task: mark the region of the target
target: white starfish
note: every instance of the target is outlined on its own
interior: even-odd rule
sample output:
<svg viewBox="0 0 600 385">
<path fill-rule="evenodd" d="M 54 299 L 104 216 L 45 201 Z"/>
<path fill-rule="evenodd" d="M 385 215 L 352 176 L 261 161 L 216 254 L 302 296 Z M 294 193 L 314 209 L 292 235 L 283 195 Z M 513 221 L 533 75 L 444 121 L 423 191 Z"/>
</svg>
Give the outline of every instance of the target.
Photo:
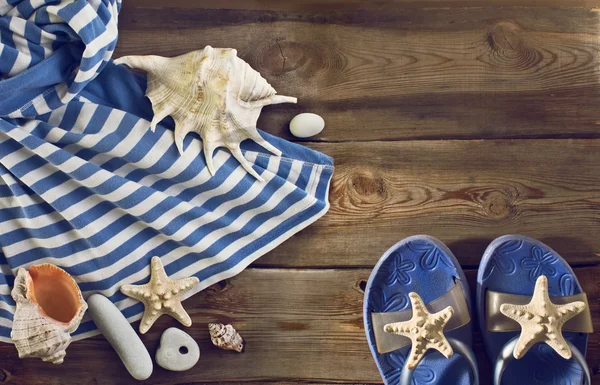
<svg viewBox="0 0 600 385">
<path fill-rule="evenodd" d="M 527 305 L 502 304 L 500 310 L 504 315 L 518 322 L 521 326 L 521 333 L 513 353 L 516 359 L 522 358 L 532 346 L 539 342 L 546 343 L 565 359 L 571 359 L 572 353 L 562 334 L 562 327 L 567 321 L 585 310 L 586 305 L 582 300 L 562 305 L 556 305 L 551 302 L 548 291 L 548 282 L 547 277 L 542 275 L 537 280 L 531 301 Z"/>
<path fill-rule="evenodd" d="M 175 280 L 168 278 L 165 271 L 162 263 L 159 257 L 153 257 L 151 261 L 151 278 L 149 283 L 144 285 L 123 285 L 120 289 L 123 294 L 138 300 L 144 304 L 145 308 L 139 330 L 141 334 L 146 333 L 156 320 L 163 314 L 167 314 L 175 318 L 184 325 L 189 327 L 192 323 L 191 319 L 181 304 L 181 296 L 185 293 L 190 290 L 199 282 L 199 278 L 193 277 Z"/>
<path fill-rule="evenodd" d="M 412 318 L 407 321 L 387 324 L 383 327 L 385 332 L 403 336 L 411 339 L 412 345 L 408 360 L 406 365 L 408 369 L 414 369 L 423 358 L 426 352 L 430 349 L 434 349 L 438 351 L 448 359 L 452 356 L 453 350 L 443 333 L 443 329 L 452 316 L 454 311 L 452 307 L 450 306 L 434 314 L 430 314 L 418 293 L 411 292 L 409 295 L 412 307 Z"/>
</svg>

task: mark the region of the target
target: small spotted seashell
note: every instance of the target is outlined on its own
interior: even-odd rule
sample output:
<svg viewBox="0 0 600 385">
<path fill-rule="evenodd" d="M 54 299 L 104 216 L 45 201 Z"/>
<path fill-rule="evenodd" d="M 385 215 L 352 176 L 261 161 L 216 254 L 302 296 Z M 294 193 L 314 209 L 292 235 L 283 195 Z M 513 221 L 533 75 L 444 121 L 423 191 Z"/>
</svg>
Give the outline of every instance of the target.
<svg viewBox="0 0 600 385">
<path fill-rule="evenodd" d="M 234 329 L 232 325 L 216 324 L 212 323 L 208 325 L 209 331 L 211 338 L 212 343 L 216 346 L 222 349 L 227 350 L 233 350 L 243 354 L 245 347 L 245 342 L 238 332 Z"/>
</svg>

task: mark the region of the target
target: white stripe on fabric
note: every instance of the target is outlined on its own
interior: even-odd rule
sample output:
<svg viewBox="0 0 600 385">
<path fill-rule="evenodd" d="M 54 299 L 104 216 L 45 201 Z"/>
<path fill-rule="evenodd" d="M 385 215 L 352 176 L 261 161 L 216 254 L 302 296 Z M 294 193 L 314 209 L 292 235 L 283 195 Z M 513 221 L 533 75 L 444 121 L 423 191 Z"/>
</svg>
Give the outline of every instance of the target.
<svg viewBox="0 0 600 385">
<path fill-rule="evenodd" d="M 0 326 L 9 327 L 13 326 L 12 325 L 12 321 L 2 317 L 0 317 Z M 14 314 L 15 308 L 11 306 L 7 306 L 9 307 L 3 309 L 8 311 L 12 314 Z M 5 308 L 2 306 L 0 306 L 0 309 Z"/>
<path fill-rule="evenodd" d="M 74 3 L 77 0 L 61 0 L 60 4 L 56 5 L 51 5 L 46 8 L 46 12 L 47 12 L 51 23 L 60 23 L 65 21 L 58 15 L 59 11 L 68 6 Z"/>
<path fill-rule="evenodd" d="M 77 14 L 73 16 L 69 22 L 69 26 L 77 33 L 78 33 L 86 26 L 97 17 L 96 11 L 87 3 L 83 8 L 81 8 Z"/>
<path fill-rule="evenodd" d="M 10 9 L 6 15 L 6 16 L 13 17 L 22 18 L 22 16 L 19 11 L 17 7 L 16 6 L 11 9 Z"/>
<path fill-rule="evenodd" d="M 3 16 L 8 14 L 13 7 L 12 5 L 8 4 L 7 0 L 1 0 L 0 3 L 0 16 Z"/>
<path fill-rule="evenodd" d="M 25 31 L 26 21 L 17 17 L 12 17 L 10 21 L 9 28 L 14 32 L 12 38 L 18 53 L 16 60 L 8 74 L 9 78 L 16 75 L 29 67 L 31 60 L 30 52 L 27 39 L 25 37 Z M 17 10 L 16 6 L 13 10 Z"/>
<path fill-rule="evenodd" d="M 34 21 L 35 20 L 35 16 L 37 12 L 38 9 L 46 4 L 47 0 L 29 0 L 29 3 L 32 9 L 34 9 L 34 11 L 28 20 L 30 21 Z"/>
<path fill-rule="evenodd" d="M 58 130 L 63 130 L 58 127 L 58 126 L 63 119 L 65 112 L 66 114 L 67 107 L 66 105 L 58 107 L 51 112 L 47 122 L 49 125 L 53 126 Z"/>
<path fill-rule="evenodd" d="M 113 20 L 106 25 L 107 31 L 98 36 L 86 46 L 86 48 L 83 54 L 83 58 L 90 58 L 96 55 L 100 50 L 104 48 L 109 44 L 113 42 L 117 37 L 117 29 L 116 24 Z"/>
</svg>

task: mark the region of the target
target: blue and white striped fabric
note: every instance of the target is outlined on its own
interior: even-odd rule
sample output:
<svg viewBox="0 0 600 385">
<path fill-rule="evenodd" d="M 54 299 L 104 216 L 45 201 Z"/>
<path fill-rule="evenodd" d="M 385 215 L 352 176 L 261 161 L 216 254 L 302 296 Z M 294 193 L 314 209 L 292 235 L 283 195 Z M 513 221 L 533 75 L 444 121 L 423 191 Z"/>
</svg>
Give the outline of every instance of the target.
<svg viewBox="0 0 600 385">
<path fill-rule="evenodd" d="M 201 282 L 190 295 L 243 270 L 247 265 L 323 215 L 329 207 L 327 196 L 333 169 L 331 159 L 325 155 L 263 133 L 268 141 L 284 153 L 281 158 L 267 154 L 259 146 L 247 141 L 243 145 L 244 154 L 266 181 L 262 184 L 246 173 L 226 149 L 215 152 L 216 175 L 210 178 L 201 149 L 201 141 L 189 134 L 185 142 L 186 153 L 180 156 L 174 143 L 172 121 L 167 120 L 153 132 L 148 129 L 153 111 L 145 95 L 145 78 L 113 64 L 110 59 L 117 40 L 117 20 L 120 0 L 0 0 L 0 340 L 9 342 L 15 304 L 10 295 L 14 277 L 19 268 L 41 263 L 52 263 L 62 267 L 75 277 L 86 297 L 97 291 L 108 296 L 132 322 L 142 317 L 143 305 L 119 293 L 120 285 L 148 282 L 150 257 L 160 256 L 168 274 L 177 278 L 195 275 Z M 74 338 L 82 338 L 95 334 L 95 325 L 85 317 Z"/>
</svg>

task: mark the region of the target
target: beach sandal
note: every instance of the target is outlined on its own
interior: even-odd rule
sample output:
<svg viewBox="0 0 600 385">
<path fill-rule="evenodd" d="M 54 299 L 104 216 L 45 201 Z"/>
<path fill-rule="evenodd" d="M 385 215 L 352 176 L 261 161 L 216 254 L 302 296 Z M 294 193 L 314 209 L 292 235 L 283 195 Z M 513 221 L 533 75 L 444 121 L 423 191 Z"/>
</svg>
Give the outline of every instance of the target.
<svg viewBox="0 0 600 385">
<path fill-rule="evenodd" d="M 476 359 L 471 349 L 471 339 L 472 329 L 469 290 L 462 269 L 451 251 L 437 239 L 422 235 L 407 238 L 396 244 L 385 253 L 374 268 L 366 285 L 364 301 L 364 320 L 367 339 L 372 353 L 385 384 L 401 385 L 442 384 L 477 385 L 479 381 Z"/>
<path fill-rule="evenodd" d="M 593 332 L 587 298 L 568 263 L 549 247 L 541 242 L 528 237 L 517 235 L 507 235 L 494 240 L 485 251 L 477 277 L 477 310 L 485 347 L 494 367 L 494 385 L 537 384 L 570 385 L 591 384 L 590 373 L 584 357 L 588 339 L 587 333 Z"/>
</svg>

